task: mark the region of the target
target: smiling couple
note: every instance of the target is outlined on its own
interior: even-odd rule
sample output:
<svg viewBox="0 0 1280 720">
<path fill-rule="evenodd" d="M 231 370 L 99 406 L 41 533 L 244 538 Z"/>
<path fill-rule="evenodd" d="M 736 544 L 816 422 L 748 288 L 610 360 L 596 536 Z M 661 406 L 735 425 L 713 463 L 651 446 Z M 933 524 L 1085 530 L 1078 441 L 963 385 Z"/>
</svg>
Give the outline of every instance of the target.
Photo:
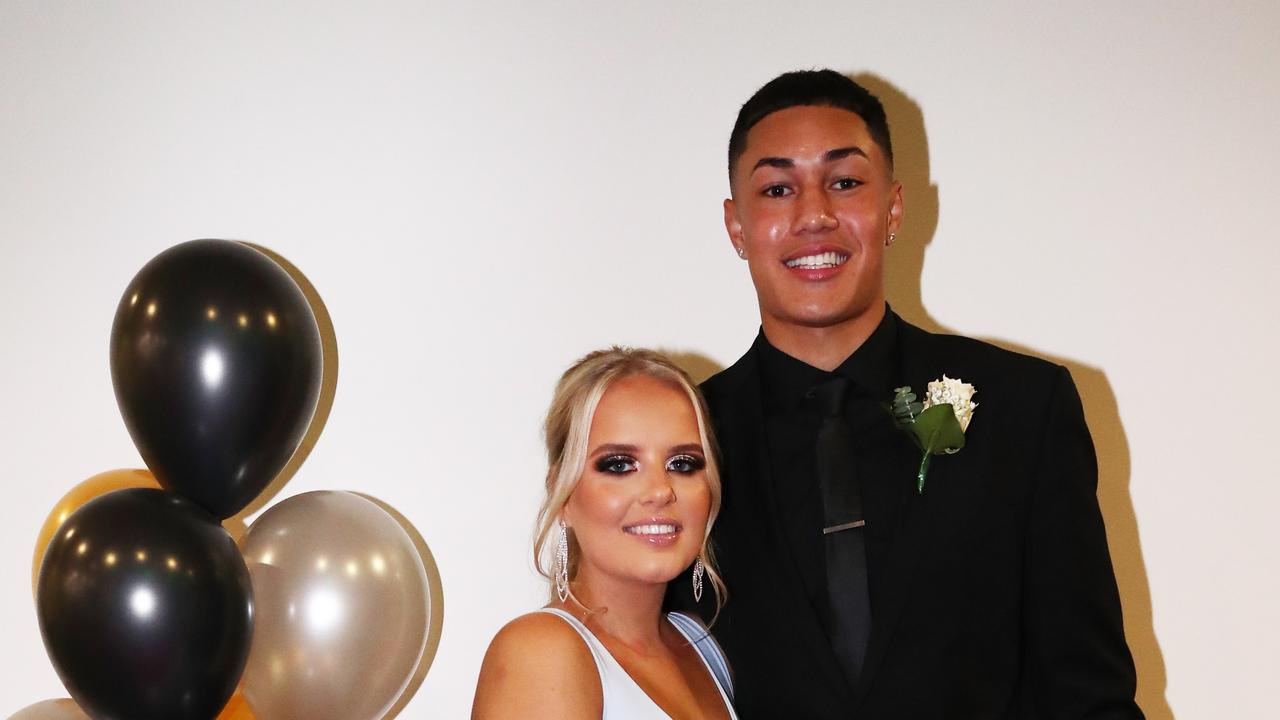
<svg viewBox="0 0 1280 720">
<path fill-rule="evenodd" d="M 494 638 L 483 663 L 473 709 L 474 718 L 1142 718 L 1096 492 L 1097 464 L 1077 392 L 1065 368 L 966 338 L 928 334 L 897 317 L 886 305 L 882 262 L 899 229 L 904 206 L 883 106 L 868 91 L 837 72 L 789 72 L 769 82 L 742 106 L 728 144 L 730 191 L 723 210 L 729 238 L 750 272 L 759 300 L 761 331 L 743 358 L 698 388 L 672 362 L 650 351 L 613 349 L 590 354 L 564 373 L 545 422 L 549 469 L 534 553 L 555 589 L 547 607 L 509 622 Z M 903 392 L 897 416 L 884 409 L 904 386 L 956 409 L 964 450 L 948 455 L 909 432 L 923 407 Z"/>
</svg>

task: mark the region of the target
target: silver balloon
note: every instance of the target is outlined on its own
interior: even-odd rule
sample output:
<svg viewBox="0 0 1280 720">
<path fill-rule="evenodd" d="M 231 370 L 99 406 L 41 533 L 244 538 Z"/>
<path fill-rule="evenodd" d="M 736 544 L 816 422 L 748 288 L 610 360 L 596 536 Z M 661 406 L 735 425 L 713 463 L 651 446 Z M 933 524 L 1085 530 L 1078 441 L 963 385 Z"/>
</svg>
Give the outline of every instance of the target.
<svg viewBox="0 0 1280 720">
<path fill-rule="evenodd" d="M 255 632 L 241 688 L 258 719 L 305 718 L 312 720 L 379 720 L 394 703 L 411 678 L 426 643 L 429 616 L 427 579 L 423 562 L 412 540 L 394 518 L 370 501 L 347 492 L 310 492 L 289 498 L 271 507 L 251 525 L 242 543 L 255 597 Z"/>
<path fill-rule="evenodd" d="M 67 699 L 59 699 L 55 700 L 48 700 L 31 705 L 11 716 L 9 720 L 90 720 L 89 716 L 85 714 L 73 700 Z"/>
</svg>

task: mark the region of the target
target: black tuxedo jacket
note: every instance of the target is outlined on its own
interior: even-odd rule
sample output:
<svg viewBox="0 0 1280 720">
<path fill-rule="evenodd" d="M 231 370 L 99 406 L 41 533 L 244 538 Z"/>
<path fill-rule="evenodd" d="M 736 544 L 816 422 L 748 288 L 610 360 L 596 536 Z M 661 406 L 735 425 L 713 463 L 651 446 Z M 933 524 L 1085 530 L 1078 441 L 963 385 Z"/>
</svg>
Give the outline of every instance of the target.
<svg viewBox="0 0 1280 720">
<path fill-rule="evenodd" d="M 1135 671 L 1123 634 L 1119 601 L 1096 495 L 1096 459 L 1076 389 L 1065 368 L 966 338 L 930 334 L 899 320 L 896 386 L 909 385 L 923 398 L 926 384 L 945 375 L 974 384 L 976 408 L 961 452 L 932 459 L 923 495 L 915 490 L 921 452 L 885 417 L 885 427 L 860 441 L 889 443 L 900 460 L 895 476 L 863 479 L 867 530 L 886 542 L 867 543 L 873 622 L 865 669 L 857 688 L 846 683 L 815 610 L 806 596 L 775 507 L 775 486 L 764 428 L 758 359 L 754 350 L 703 385 L 721 450 L 725 499 L 713 532 L 714 550 L 730 596 L 711 629 L 726 650 L 735 674 L 736 706 L 743 719 L 786 718 L 1142 718 L 1134 701 Z M 672 585 L 673 603 L 690 606 L 687 580 Z M 709 621 L 714 611 L 708 592 L 698 610 Z"/>
</svg>

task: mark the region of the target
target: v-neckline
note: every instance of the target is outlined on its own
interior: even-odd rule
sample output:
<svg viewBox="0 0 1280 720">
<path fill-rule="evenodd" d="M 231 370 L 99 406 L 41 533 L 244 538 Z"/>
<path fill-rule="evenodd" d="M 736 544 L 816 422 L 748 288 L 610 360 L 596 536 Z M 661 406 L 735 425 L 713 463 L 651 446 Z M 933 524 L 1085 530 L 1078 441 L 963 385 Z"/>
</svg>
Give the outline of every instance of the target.
<svg viewBox="0 0 1280 720">
<path fill-rule="evenodd" d="M 543 608 L 543 612 L 549 612 L 566 620 L 580 632 L 589 636 L 603 653 L 605 657 L 629 682 L 641 694 L 648 700 L 657 711 L 670 718 L 670 713 L 658 703 L 618 660 L 600 638 L 583 622 L 567 611 L 559 608 Z M 676 613 L 666 613 L 664 618 L 668 624 L 688 642 L 699 659 L 704 670 L 718 691 L 729 720 L 739 720 L 726 691 L 717 678 L 707 659 L 697 647 L 697 641 L 684 632 L 679 624 L 672 621 L 671 616 Z M 601 679 L 603 689 L 604 678 Z"/>
</svg>

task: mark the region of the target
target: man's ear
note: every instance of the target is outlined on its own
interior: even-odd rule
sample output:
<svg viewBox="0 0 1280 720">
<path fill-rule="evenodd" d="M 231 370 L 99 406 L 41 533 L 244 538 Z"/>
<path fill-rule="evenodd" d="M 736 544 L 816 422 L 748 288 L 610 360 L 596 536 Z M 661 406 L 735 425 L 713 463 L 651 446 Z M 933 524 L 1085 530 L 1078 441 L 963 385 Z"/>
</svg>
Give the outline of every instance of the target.
<svg viewBox="0 0 1280 720">
<path fill-rule="evenodd" d="M 888 231 L 895 234 L 900 232 L 902 222 L 904 214 L 904 204 L 903 187 L 900 181 L 894 181 L 890 191 L 892 195 L 891 204 L 889 212 L 889 227 Z"/>
<path fill-rule="evenodd" d="M 723 201 L 724 217 L 724 221 L 727 233 L 736 253 L 741 257 L 745 257 L 745 249 L 742 226 L 737 217 L 735 203 L 732 198 L 728 198 Z"/>
</svg>

